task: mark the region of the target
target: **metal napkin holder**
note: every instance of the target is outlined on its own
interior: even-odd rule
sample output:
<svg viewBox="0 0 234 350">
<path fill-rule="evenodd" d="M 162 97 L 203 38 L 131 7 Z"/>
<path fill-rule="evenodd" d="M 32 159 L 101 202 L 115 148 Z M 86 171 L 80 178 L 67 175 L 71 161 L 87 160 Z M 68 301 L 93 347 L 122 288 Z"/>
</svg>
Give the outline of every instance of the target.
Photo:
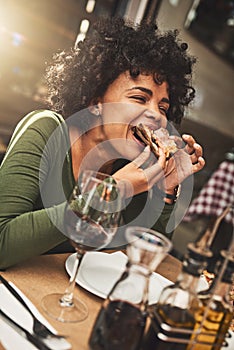
<svg viewBox="0 0 234 350">
<path fill-rule="evenodd" d="M 189 330 L 185 328 L 179 327 L 174 327 L 165 323 L 161 317 L 157 312 L 153 312 L 153 317 L 156 321 L 152 322 L 152 326 L 157 336 L 161 341 L 174 343 L 189 344 L 193 344 L 210 345 L 214 348 L 216 347 L 212 340 L 214 336 L 217 340 L 217 333 L 215 332 L 211 334 L 212 333 L 201 332 L 201 329 L 199 328 L 195 330 Z M 196 337 L 200 335 L 202 335 L 208 337 L 206 338 L 212 337 L 212 338 L 211 342 L 207 341 L 198 341 Z M 229 333 L 228 335 L 227 333 L 226 338 L 230 337 Z"/>
</svg>

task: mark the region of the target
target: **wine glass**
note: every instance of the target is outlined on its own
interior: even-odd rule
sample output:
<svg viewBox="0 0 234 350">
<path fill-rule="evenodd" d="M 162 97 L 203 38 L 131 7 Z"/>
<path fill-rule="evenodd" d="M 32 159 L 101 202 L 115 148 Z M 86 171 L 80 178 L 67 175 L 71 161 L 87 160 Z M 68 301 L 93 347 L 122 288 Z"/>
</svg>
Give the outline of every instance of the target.
<svg viewBox="0 0 234 350">
<path fill-rule="evenodd" d="M 118 187 L 114 179 L 109 175 L 89 170 L 85 170 L 80 177 L 67 204 L 64 217 L 64 234 L 68 237 L 71 244 L 76 249 L 76 258 L 69 284 L 64 293 L 64 294 L 55 293 L 47 295 L 42 299 L 42 306 L 48 315 L 62 322 L 78 322 L 84 320 L 88 315 L 88 308 L 84 302 L 73 296 L 76 279 L 81 261 L 86 251 L 100 250 L 110 243 L 118 227 L 120 218 L 122 203 L 123 193 Z"/>
</svg>

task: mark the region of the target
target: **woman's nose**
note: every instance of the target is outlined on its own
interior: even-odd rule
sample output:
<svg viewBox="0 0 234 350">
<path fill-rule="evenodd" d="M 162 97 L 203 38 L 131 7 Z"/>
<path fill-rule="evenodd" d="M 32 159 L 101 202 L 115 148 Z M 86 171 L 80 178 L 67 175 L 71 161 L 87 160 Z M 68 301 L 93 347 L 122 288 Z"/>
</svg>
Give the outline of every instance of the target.
<svg viewBox="0 0 234 350">
<path fill-rule="evenodd" d="M 165 128 L 167 123 L 167 119 L 158 111 L 150 109 L 149 109 L 145 111 L 145 116 L 150 119 L 151 119 L 151 121 L 155 123 L 157 128 L 163 127 Z"/>
</svg>

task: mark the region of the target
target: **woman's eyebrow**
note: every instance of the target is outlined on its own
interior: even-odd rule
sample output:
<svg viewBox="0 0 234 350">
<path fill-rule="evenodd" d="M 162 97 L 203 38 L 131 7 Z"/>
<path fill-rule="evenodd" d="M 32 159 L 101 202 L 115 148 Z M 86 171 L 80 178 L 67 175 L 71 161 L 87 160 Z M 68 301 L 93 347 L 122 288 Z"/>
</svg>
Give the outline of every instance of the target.
<svg viewBox="0 0 234 350">
<path fill-rule="evenodd" d="M 126 91 L 137 90 L 139 90 L 146 93 L 151 96 L 153 95 L 152 91 L 149 89 L 139 86 L 135 86 L 131 88 Z"/>
<path fill-rule="evenodd" d="M 165 98 L 162 98 L 161 102 L 166 102 L 164 103 L 170 104 L 170 100 L 169 99 L 164 97 Z"/>
</svg>

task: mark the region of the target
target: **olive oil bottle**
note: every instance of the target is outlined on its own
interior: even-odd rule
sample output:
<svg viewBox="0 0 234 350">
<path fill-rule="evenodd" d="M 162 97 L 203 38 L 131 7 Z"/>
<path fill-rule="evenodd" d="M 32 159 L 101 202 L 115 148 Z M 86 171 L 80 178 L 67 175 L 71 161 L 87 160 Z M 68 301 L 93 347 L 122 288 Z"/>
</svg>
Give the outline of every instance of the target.
<svg viewBox="0 0 234 350">
<path fill-rule="evenodd" d="M 207 257 L 210 256 L 210 252 L 202 255 L 196 253 L 196 249 L 192 250 L 189 250 L 183 262 L 182 271 L 175 284 L 167 287 L 163 290 L 157 304 L 153 305 L 149 310 L 150 320 L 150 324 L 145 334 L 142 347 L 142 350 L 185 350 L 192 335 L 196 322 L 195 316 L 202 306 L 197 294 L 199 279 L 207 264 Z"/>
<path fill-rule="evenodd" d="M 233 306 L 230 300 L 230 289 L 231 289 L 234 271 L 234 259 L 232 255 L 227 252 L 222 252 L 223 255 L 226 255 L 223 261 L 224 266 L 219 269 L 220 277 L 216 279 L 207 293 L 203 293 L 198 297 L 202 303 L 202 306 L 195 314 L 196 325 L 195 323 L 194 331 L 189 344 L 186 350 L 217 350 L 221 348 L 225 340 L 225 338 L 233 318 Z"/>
</svg>

